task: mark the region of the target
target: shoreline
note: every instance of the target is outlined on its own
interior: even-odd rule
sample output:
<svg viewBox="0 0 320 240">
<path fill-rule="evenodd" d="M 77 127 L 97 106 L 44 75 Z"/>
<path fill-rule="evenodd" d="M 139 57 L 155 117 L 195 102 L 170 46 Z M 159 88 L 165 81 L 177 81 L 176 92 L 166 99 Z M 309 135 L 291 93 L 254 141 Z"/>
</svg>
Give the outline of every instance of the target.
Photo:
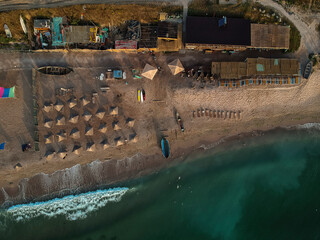
<svg viewBox="0 0 320 240">
<path fill-rule="evenodd" d="M 39 173 L 29 178 L 21 179 L 18 185 L 18 193 L 14 194 L 15 191 L 11 192 L 4 188 L 0 189 L 0 208 L 6 209 L 19 204 L 47 201 L 57 198 L 61 198 L 69 195 L 86 193 L 87 192 L 117 187 L 122 187 L 123 183 L 137 179 L 141 177 L 154 174 L 161 170 L 172 167 L 182 162 L 187 161 L 198 155 L 208 151 L 217 150 L 225 151 L 226 146 L 237 141 L 248 139 L 264 135 L 266 133 L 279 129 L 291 131 L 292 130 L 303 130 L 315 128 L 319 128 L 320 122 L 300 121 L 295 124 L 285 124 L 270 128 L 266 127 L 246 132 L 240 132 L 236 134 L 222 137 L 215 141 L 205 140 L 207 141 L 200 141 L 191 148 L 179 148 L 179 154 L 174 158 L 165 159 L 157 154 L 149 155 L 143 155 L 137 152 L 135 155 L 119 160 L 104 160 L 102 161 L 98 159 L 83 165 L 78 164 L 70 168 L 59 170 L 49 174 Z M 100 167 L 102 169 L 111 162 L 120 162 L 121 168 L 116 171 L 119 175 L 109 177 L 100 181 L 91 177 L 95 177 L 85 175 L 91 171 L 91 175 L 98 174 L 95 170 Z M 50 186 L 56 189 L 45 194 L 41 190 L 44 178 L 54 184 L 62 175 L 70 177 L 63 181 L 70 181 L 70 188 L 63 188 L 59 189 L 59 186 Z M 71 182 L 73 178 L 91 179 L 91 182 L 87 182 L 76 186 Z M 129 169 L 138 162 L 143 162 L 145 167 Z M 40 193 L 35 191 L 40 190 Z"/>
</svg>

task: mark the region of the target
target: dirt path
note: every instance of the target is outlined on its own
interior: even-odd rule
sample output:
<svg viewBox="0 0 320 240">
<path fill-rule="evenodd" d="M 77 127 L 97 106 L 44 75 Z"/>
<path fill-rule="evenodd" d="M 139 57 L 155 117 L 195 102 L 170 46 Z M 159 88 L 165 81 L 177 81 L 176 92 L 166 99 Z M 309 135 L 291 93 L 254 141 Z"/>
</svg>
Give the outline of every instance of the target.
<svg viewBox="0 0 320 240">
<path fill-rule="evenodd" d="M 305 47 L 308 53 L 318 53 L 320 48 L 320 42 L 319 33 L 304 22 L 298 12 L 290 14 L 279 4 L 271 0 L 257 0 L 255 1 L 265 6 L 271 7 L 290 20 L 296 27 L 299 31 L 301 35 L 301 41 L 300 50 L 302 49 L 301 48 Z"/>
</svg>

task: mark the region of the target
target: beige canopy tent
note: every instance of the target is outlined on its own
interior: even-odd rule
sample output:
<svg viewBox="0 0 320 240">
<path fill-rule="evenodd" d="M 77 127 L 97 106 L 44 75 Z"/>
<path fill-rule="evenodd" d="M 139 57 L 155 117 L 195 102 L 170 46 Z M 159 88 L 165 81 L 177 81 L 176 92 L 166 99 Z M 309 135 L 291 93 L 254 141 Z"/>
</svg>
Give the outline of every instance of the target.
<svg viewBox="0 0 320 240">
<path fill-rule="evenodd" d="M 94 152 L 96 149 L 96 147 L 94 143 L 92 142 L 88 142 L 90 143 L 87 143 L 86 147 L 86 151 L 90 152 Z"/>
<path fill-rule="evenodd" d="M 75 98 L 71 98 L 68 100 L 68 104 L 69 108 L 72 108 L 76 106 L 77 104 L 77 102 Z"/>
<path fill-rule="evenodd" d="M 44 124 L 45 127 L 48 128 L 52 128 L 53 124 L 53 121 L 50 119 L 45 119 Z"/>
<path fill-rule="evenodd" d="M 56 110 L 57 112 L 58 110 L 58 112 L 62 110 L 64 106 L 62 102 L 58 100 L 55 104 L 54 107 Z"/>
<path fill-rule="evenodd" d="M 113 125 L 113 129 L 116 131 L 121 129 L 120 125 L 119 127 L 119 122 L 118 121 L 114 121 L 112 125 Z"/>
<path fill-rule="evenodd" d="M 69 121 L 70 123 L 74 123 L 74 124 L 78 123 L 79 119 L 79 115 L 75 113 L 74 113 L 70 115 Z"/>
<path fill-rule="evenodd" d="M 83 115 L 82 115 L 84 120 L 87 121 L 89 121 L 91 119 L 92 115 L 89 111 L 84 111 Z"/>
<path fill-rule="evenodd" d="M 180 60 L 179 59 L 175 59 L 175 60 L 169 63 L 168 66 L 170 69 L 173 75 L 175 75 L 179 73 L 184 71 L 184 68 Z"/>
<path fill-rule="evenodd" d="M 102 133 L 106 133 L 107 131 L 107 127 L 106 123 L 101 123 L 98 129 L 98 131 Z"/>
<path fill-rule="evenodd" d="M 119 112 L 119 111 L 118 107 L 112 106 L 114 107 L 110 107 L 110 115 L 115 116 L 117 116 Z"/>
<path fill-rule="evenodd" d="M 63 115 L 59 115 L 56 119 L 56 125 L 59 126 L 65 125 L 65 117 Z"/>
<path fill-rule="evenodd" d="M 103 109 L 98 109 L 95 115 L 97 117 L 100 119 L 102 119 L 105 115 L 105 111 L 101 110 Z"/>
<path fill-rule="evenodd" d="M 88 136 L 93 136 L 93 127 L 91 126 L 87 126 L 85 130 L 85 135 Z"/>
<path fill-rule="evenodd" d="M 135 133 L 131 134 L 129 137 L 129 141 L 133 143 L 136 143 L 138 140 L 137 134 Z"/>
<path fill-rule="evenodd" d="M 129 118 L 126 120 L 126 124 L 127 122 L 128 127 L 132 128 L 134 126 L 135 120 L 131 118 Z"/>
<path fill-rule="evenodd" d="M 121 138 L 122 137 L 119 137 L 115 139 L 115 142 L 116 146 L 121 146 L 125 143 L 124 142 Z"/>
<path fill-rule="evenodd" d="M 49 144 L 53 142 L 53 136 L 50 132 L 50 134 L 44 136 L 44 138 L 45 144 Z"/>
<path fill-rule="evenodd" d="M 53 108 L 52 103 L 48 102 L 45 102 L 43 108 L 43 109 L 45 112 L 49 112 L 53 110 Z"/>
<path fill-rule="evenodd" d="M 62 129 L 59 133 L 58 132 L 56 136 L 57 138 L 57 142 L 60 142 L 66 139 L 66 132 L 63 130 Z"/>
<path fill-rule="evenodd" d="M 45 156 L 47 160 L 50 160 L 54 157 L 55 153 L 54 151 L 47 151 L 45 155 Z"/>
<path fill-rule="evenodd" d="M 82 97 L 81 100 L 82 105 L 85 106 L 91 102 L 85 97 Z"/>
<path fill-rule="evenodd" d="M 149 64 L 146 64 L 143 70 L 141 75 L 144 76 L 144 77 L 149 79 L 152 80 L 157 72 L 158 71 L 157 68 L 154 67 Z"/>
<path fill-rule="evenodd" d="M 75 146 L 74 144 L 74 147 L 72 151 L 74 154 L 79 155 L 80 155 L 81 151 L 83 150 L 81 146 L 81 145 L 76 144 Z"/>
<path fill-rule="evenodd" d="M 108 148 L 109 148 L 110 144 L 109 146 L 107 139 L 104 139 L 101 143 L 102 146 L 104 150 Z"/>
<path fill-rule="evenodd" d="M 62 150 L 57 153 L 57 154 L 61 159 L 65 159 L 67 155 L 67 152 L 64 150 Z"/>
<path fill-rule="evenodd" d="M 74 139 L 79 139 L 80 137 L 80 133 L 78 129 L 76 128 L 72 129 L 72 130 L 70 134 L 70 137 Z"/>
</svg>

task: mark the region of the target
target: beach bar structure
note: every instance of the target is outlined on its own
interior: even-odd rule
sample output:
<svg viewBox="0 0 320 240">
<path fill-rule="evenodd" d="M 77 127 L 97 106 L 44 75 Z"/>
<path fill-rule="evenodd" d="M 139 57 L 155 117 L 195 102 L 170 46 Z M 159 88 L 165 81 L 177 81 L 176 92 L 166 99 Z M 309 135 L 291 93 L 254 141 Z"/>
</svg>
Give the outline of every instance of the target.
<svg viewBox="0 0 320 240">
<path fill-rule="evenodd" d="M 158 51 L 179 51 L 182 47 L 182 24 L 175 23 L 173 22 L 168 22 L 164 21 L 158 23 L 158 36 L 157 45 Z"/>
</svg>

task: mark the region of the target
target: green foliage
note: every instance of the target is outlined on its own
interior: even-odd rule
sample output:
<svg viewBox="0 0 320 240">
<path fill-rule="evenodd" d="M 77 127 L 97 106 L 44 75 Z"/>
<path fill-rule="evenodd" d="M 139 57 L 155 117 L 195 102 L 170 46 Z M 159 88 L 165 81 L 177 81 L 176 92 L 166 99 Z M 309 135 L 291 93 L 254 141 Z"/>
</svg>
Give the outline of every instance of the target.
<svg viewBox="0 0 320 240">
<path fill-rule="evenodd" d="M 294 52 L 299 49 L 301 41 L 301 36 L 299 32 L 295 26 L 290 22 L 288 21 L 290 25 L 290 43 L 289 52 Z"/>
</svg>

